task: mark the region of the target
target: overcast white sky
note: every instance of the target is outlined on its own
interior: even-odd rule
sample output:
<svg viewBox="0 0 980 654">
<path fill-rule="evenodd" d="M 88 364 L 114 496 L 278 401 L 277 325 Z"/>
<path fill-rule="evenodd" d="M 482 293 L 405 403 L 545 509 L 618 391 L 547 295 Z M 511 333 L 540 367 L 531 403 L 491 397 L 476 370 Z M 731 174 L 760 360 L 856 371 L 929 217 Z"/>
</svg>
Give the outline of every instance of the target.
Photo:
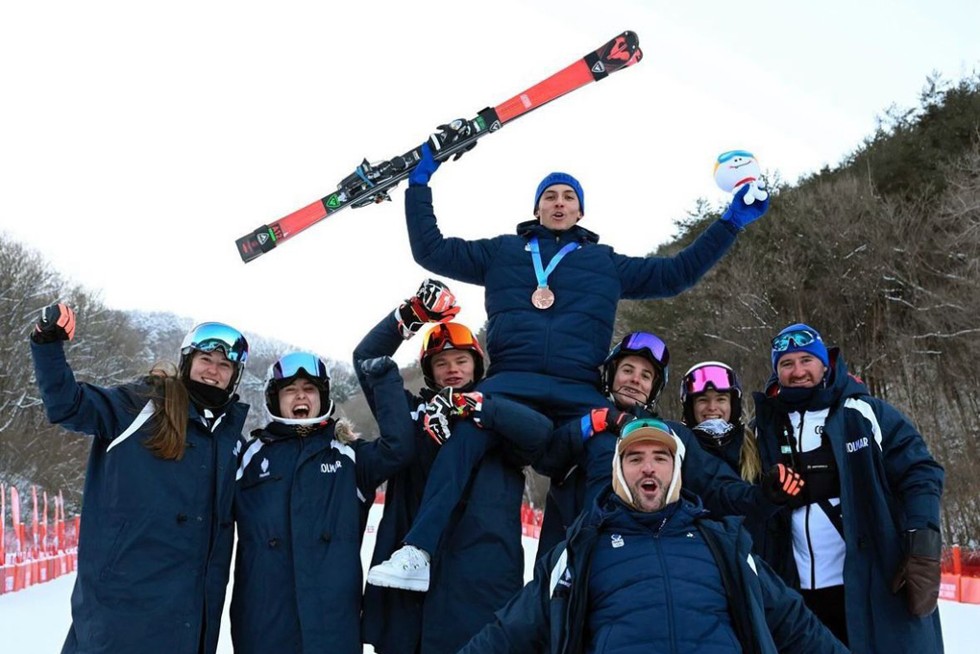
<svg viewBox="0 0 980 654">
<path fill-rule="evenodd" d="M 237 256 L 234 239 L 328 194 L 362 160 L 386 159 L 419 144 L 439 123 L 498 104 L 577 59 L 626 28 L 637 32 L 646 58 L 638 65 L 566 96 L 487 137 L 461 161 L 444 165 L 433 179 L 436 208 L 444 233 L 472 238 L 502 234 L 530 216 L 535 186 L 546 173 L 561 169 L 577 176 L 586 190 L 586 225 L 620 252 L 642 256 L 673 235 L 673 224 L 702 196 L 717 204 L 725 200 L 710 176 L 716 154 L 736 147 L 753 150 L 765 168 L 789 180 L 839 161 L 874 130 L 875 120 L 891 103 L 912 107 L 931 71 L 956 80 L 980 67 L 980 4 L 973 1 L 788 3 L 765 0 L 753 3 L 554 0 L 481 4 L 450 2 L 214 2 L 178 0 L 162 4 L 98 0 L 83 2 L 8 3 L 0 27 L 0 230 L 44 255 L 61 274 L 96 292 L 113 308 L 170 311 L 199 321 L 218 320 L 344 361 L 365 332 L 427 276 L 411 259 L 404 226 L 402 185 L 393 192 L 393 202 L 339 213 L 246 266 Z M 485 320 L 481 289 L 455 283 L 464 308 L 459 318 L 476 329 Z M 414 342 L 397 357 L 404 364 L 418 353 Z"/>
</svg>

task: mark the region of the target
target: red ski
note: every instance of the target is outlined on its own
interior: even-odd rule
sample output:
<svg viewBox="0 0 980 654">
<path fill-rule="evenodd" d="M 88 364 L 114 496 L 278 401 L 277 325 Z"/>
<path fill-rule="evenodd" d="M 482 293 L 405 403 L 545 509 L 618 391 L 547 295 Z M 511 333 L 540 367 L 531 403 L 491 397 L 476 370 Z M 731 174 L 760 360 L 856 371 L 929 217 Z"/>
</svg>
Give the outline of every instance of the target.
<svg viewBox="0 0 980 654">
<path fill-rule="evenodd" d="M 420 159 L 421 144 L 408 152 L 386 161 L 371 164 L 365 159 L 353 173 L 340 182 L 335 192 L 268 225 L 264 225 L 237 240 L 238 251 L 244 262 L 249 262 L 330 215 L 348 207 L 359 207 L 391 199 L 387 192 L 408 176 Z M 642 56 L 636 33 L 626 31 L 562 70 L 498 105 L 484 109 L 470 122 L 471 134 L 438 151 L 438 159 L 444 160 L 457 153 L 467 150 L 481 137 L 565 94 L 640 61 Z"/>
</svg>

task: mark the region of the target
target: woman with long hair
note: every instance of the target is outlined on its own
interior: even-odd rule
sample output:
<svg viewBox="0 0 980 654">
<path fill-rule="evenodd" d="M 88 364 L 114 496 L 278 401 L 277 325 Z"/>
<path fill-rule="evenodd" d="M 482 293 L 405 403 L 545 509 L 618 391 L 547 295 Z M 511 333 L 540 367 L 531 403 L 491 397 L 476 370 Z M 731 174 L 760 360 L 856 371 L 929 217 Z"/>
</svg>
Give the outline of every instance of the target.
<svg viewBox="0 0 980 654">
<path fill-rule="evenodd" d="M 93 436 L 85 480 L 76 581 L 71 600 L 72 622 L 62 652 L 213 653 L 216 649 L 233 544 L 232 511 L 238 442 L 248 409 L 235 394 L 249 354 L 244 334 L 226 324 L 211 322 L 198 325 L 182 340 L 177 368 L 157 365 L 138 382 L 112 387 L 77 382 L 62 346 L 75 335 L 75 314 L 66 304 L 45 307 L 30 338 L 37 384 L 50 422 Z"/>
<path fill-rule="evenodd" d="M 681 400 L 683 407 L 683 423 L 695 433 L 701 448 L 723 460 L 747 482 L 758 483 L 761 473 L 761 464 L 755 436 L 743 423 L 741 383 L 735 371 L 725 363 L 714 361 L 705 361 L 692 366 L 681 380 Z"/>
</svg>

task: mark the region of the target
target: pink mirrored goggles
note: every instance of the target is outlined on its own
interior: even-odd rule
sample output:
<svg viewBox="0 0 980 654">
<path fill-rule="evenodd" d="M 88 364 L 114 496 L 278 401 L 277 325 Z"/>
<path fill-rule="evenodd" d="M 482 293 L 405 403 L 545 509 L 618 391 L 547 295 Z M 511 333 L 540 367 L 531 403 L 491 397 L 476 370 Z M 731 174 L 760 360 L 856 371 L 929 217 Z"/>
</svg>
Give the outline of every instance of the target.
<svg viewBox="0 0 980 654">
<path fill-rule="evenodd" d="M 682 380 L 682 400 L 688 396 L 702 393 L 708 390 L 714 390 L 718 392 L 735 391 L 740 395 L 741 388 L 735 372 L 727 365 L 717 362 L 706 362 L 697 365 L 688 371 Z"/>
</svg>

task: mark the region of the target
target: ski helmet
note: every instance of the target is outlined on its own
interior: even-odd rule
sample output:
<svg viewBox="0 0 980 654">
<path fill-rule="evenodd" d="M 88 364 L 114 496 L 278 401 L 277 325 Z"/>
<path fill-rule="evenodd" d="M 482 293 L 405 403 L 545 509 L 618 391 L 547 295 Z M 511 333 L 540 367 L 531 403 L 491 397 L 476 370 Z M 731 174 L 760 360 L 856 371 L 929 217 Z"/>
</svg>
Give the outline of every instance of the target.
<svg viewBox="0 0 980 654">
<path fill-rule="evenodd" d="M 179 369 L 181 378 L 190 382 L 189 374 L 192 355 L 194 351 L 207 352 L 220 350 L 224 355 L 234 366 L 235 371 L 226 390 L 229 398 L 235 393 L 243 375 L 249 352 L 249 347 L 246 339 L 241 332 L 228 325 L 217 322 L 207 322 L 196 325 L 184 338 L 180 348 Z"/>
<path fill-rule="evenodd" d="M 265 390 L 266 407 L 273 420 L 281 423 L 302 425 L 322 422 L 333 413 L 334 406 L 330 396 L 330 379 L 325 362 L 313 353 L 299 351 L 284 355 L 274 362 L 270 367 Z M 281 389 L 291 384 L 301 377 L 309 381 L 319 390 L 320 408 L 321 415 L 298 419 L 287 419 L 282 416 L 278 394 Z"/>
<path fill-rule="evenodd" d="M 741 418 L 741 402 L 742 390 L 740 380 L 734 370 L 726 364 L 715 361 L 705 361 L 695 365 L 687 371 L 681 381 L 680 390 L 680 397 L 683 407 L 683 419 L 685 424 L 692 428 L 696 425 L 693 408 L 694 399 L 708 390 L 713 390 L 720 393 L 729 393 L 731 401 L 731 411 L 730 424 L 738 424 Z"/>
<path fill-rule="evenodd" d="M 472 353 L 474 360 L 474 384 L 482 379 L 484 372 L 484 355 L 482 347 L 472 331 L 460 323 L 449 322 L 436 325 L 424 335 L 420 355 L 420 364 L 426 386 L 432 390 L 439 391 L 433 375 L 432 364 L 432 356 L 446 350 L 465 350 Z"/>
<path fill-rule="evenodd" d="M 657 336 L 651 333 L 643 332 L 631 332 L 612 348 L 602 365 L 603 392 L 607 395 L 611 395 L 613 391 L 613 383 L 619 360 L 626 356 L 631 355 L 639 356 L 646 359 L 651 363 L 658 374 L 644 407 L 652 411 L 667 381 L 669 372 L 669 351 L 665 343 Z"/>
</svg>

